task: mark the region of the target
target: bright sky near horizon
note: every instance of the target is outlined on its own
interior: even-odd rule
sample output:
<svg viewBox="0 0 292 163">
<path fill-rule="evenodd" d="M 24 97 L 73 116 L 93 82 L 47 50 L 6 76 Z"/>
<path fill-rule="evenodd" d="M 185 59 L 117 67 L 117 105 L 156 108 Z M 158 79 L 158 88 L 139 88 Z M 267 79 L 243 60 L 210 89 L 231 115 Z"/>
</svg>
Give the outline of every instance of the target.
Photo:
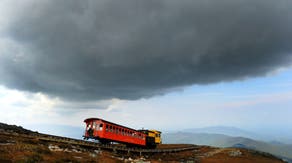
<svg viewBox="0 0 292 163">
<path fill-rule="evenodd" d="M 84 1 L 74 0 L 0 0 L 0 122 L 21 125 L 42 124 L 83 126 L 83 119 L 90 117 L 98 117 L 135 128 L 155 128 L 163 130 L 175 130 L 179 128 L 187 128 L 213 126 L 233 126 L 243 128 L 264 128 L 268 129 L 283 128 L 291 128 L 292 124 L 292 48 L 292 1 L 282 0 L 232 0 L 214 1 L 198 0 L 194 1 L 180 0 L 117 1 L 113 0 Z"/>
<path fill-rule="evenodd" d="M 156 96 L 151 98 L 131 101 L 118 99 L 93 103 L 71 104 L 64 104 L 58 99 L 49 97 L 40 93 L 35 94 L 8 89 L 2 86 L 0 90 L 0 95 L 1 113 L 0 118 L 2 122 L 27 126 L 34 124 L 51 124 L 56 125 L 83 126 L 83 119 L 90 117 L 98 117 L 102 118 L 136 128 L 146 127 L 151 128 L 158 128 L 164 130 L 173 130 L 189 128 L 197 128 L 211 126 L 232 126 L 246 129 L 255 128 L 290 128 L 292 123 L 291 114 L 292 116 L 292 70 L 288 69 L 268 76 L 264 77 L 229 83 L 223 83 L 201 86 L 194 86 L 188 87 L 179 91 L 160 96 Z"/>
</svg>

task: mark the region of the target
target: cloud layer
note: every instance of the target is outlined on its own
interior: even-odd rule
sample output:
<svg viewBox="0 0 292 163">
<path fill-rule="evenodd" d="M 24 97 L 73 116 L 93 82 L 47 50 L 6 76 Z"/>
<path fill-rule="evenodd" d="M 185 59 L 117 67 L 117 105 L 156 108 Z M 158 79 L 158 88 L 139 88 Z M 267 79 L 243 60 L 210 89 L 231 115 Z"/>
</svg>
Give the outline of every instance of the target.
<svg viewBox="0 0 292 163">
<path fill-rule="evenodd" d="M 64 0 L 36 0 L 8 1 L 2 0 L 0 7 L 9 8 L 1 12 L 0 23 L 2 23 L 0 38 L 0 84 L 16 89 L 33 92 L 40 92 L 70 100 L 97 100 L 114 98 L 127 99 L 137 99 L 166 93 L 174 89 L 194 84 L 206 84 L 231 81 L 266 75 L 266 74 L 279 68 L 291 65 L 292 39 L 292 0 L 224 0 L 220 1 L 212 0 L 198 0 L 194 1 L 184 0 L 149 0 L 145 1 L 85 0 L 81 1 L 77 0 L 68 1 Z"/>
</svg>

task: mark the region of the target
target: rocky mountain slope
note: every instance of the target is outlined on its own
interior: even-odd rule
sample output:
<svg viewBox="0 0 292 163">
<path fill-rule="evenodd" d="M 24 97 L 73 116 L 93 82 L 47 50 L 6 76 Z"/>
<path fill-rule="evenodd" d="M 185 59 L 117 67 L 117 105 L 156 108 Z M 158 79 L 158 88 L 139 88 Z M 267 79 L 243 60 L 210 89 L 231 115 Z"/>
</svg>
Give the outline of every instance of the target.
<svg viewBox="0 0 292 163">
<path fill-rule="evenodd" d="M 39 139 L 39 135 L 37 132 L 33 132 L 14 125 L 7 125 L 0 122 L 0 162 L 75 162 L 103 162 L 107 163 L 116 162 L 150 162 L 154 163 L 163 162 L 186 162 L 190 163 L 199 162 L 207 163 L 212 162 L 218 163 L 239 162 L 246 163 L 250 162 L 269 163 L 280 163 L 284 161 L 270 154 L 259 152 L 254 150 L 250 150 L 238 148 L 218 148 L 207 146 L 197 146 L 196 149 L 178 152 L 144 154 L 142 155 L 131 153 L 121 153 L 102 149 L 102 150 L 90 147 L 70 144 L 71 143 L 66 143 L 50 141 L 44 141 Z M 174 148 L 184 145 L 174 144 L 164 144 L 158 147 L 159 149 Z"/>
</svg>

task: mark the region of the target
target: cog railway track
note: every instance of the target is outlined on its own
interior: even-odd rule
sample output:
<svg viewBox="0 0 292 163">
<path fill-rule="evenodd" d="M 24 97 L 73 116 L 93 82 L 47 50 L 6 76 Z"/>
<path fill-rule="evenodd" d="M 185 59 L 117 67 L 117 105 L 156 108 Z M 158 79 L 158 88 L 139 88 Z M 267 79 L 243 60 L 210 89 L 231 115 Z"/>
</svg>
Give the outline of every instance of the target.
<svg viewBox="0 0 292 163">
<path fill-rule="evenodd" d="M 141 155 L 144 154 L 165 153 L 172 153 L 198 149 L 198 147 L 194 145 L 188 144 L 181 145 L 176 147 L 173 144 L 173 147 L 165 148 L 148 149 L 138 148 L 130 148 L 122 145 L 116 144 L 112 144 L 106 145 L 99 143 L 82 140 L 65 137 L 46 134 L 38 133 L 28 133 L 30 134 L 17 133 L 9 131 L 1 131 L 0 134 L 6 135 L 9 136 L 20 136 L 24 138 L 35 139 L 42 141 L 48 142 L 65 143 L 71 145 L 77 145 L 83 147 L 90 148 L 94 148 L 97 150 L 106 150 L 115 152 L 136 153 Z"/>
</svg>

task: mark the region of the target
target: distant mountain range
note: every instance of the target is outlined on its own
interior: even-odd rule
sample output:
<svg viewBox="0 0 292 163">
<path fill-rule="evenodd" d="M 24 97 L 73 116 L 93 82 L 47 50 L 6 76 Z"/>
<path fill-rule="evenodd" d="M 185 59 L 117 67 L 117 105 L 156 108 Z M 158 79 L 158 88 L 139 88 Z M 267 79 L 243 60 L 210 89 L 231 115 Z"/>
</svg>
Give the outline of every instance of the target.
<svg viewBox="0 0 292 163">
<path fill-rule="evenodd" d="M 223 134 L 199 133 L 193 133 L 187 132 L 183 131 L 185 132 L 165 133 L 163 135 L 163 142 L 166 143 L 187 143 L 200 145 L 204 145 L 222 147 L 231 147 L 244 148 L 257 150 L 270 153 L 285 159 L 290 162 L 292 162 L 292 145 L 288 145 L 279 143 L 271 143 L 260 141 L 254 140 L 249 138 L 228 136 Z"/>
<path fill-rule="evenodd" d="M 197 133 L 207 133 L 216 134 L 220 134 L 237 137 L 243 137 L 255 139 L 261 139 L 264 137 L 256 133 L 240 129 L 235 127 L 223 126 L 212 126 L 210 127 L 200 128 L 196 128 L 186 129 L 182 130 L 182 132 Z"/>
<path fill-rule="evenodd" d="M 292 127 L 291 129 L 287 128 L 278 129 L 253 129 L 253 131 L 249 131 L 234 127 L 226 126 L 210 126 L 212 127 L 198 128 L 193 128 L 181 130 L 182 132 L 195 133 L 202 133 L 217 134 L 221 134 L 234 137 L 243 137 L 252 139 L 257 140 L 268 142 L 275 144 L 292 144 Z"/>
</svg>

